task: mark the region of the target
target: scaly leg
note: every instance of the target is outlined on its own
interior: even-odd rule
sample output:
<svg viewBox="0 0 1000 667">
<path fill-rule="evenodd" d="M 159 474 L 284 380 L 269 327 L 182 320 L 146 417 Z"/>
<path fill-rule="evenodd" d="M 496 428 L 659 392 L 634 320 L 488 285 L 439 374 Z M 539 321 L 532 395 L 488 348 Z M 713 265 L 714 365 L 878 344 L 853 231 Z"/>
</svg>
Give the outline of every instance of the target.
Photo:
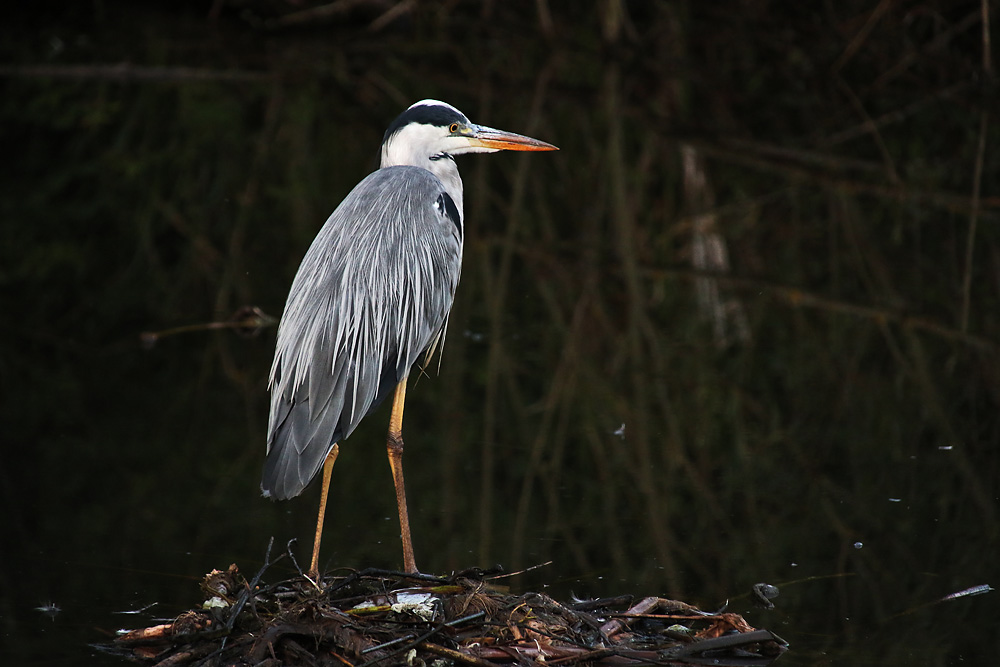
<svg viewBox="0 0 1000 667">
<path fill-rule="evenodd" d="M 403 378 L 396 387 L 393 403 L 387 442 L 387 450 L 395 488 L 400 523 L 403 552 L 404 570 L 409 573 L 417 573 L 414 556 L 409 525 L 402 466 L 403 442 L 401 428 L 406 388 L 406 378 Z"/>
<path fill-rule="evenodd" d="M 339 446 L 335 442 L 324 463 L 321 495 L 312 558 L 310 568 L 308 574 L 313 580 L 318 582 L 319 576 L 318 561 L 328 495 L 332 471 L 335 462 L 339 453 Z"/>
</svg>

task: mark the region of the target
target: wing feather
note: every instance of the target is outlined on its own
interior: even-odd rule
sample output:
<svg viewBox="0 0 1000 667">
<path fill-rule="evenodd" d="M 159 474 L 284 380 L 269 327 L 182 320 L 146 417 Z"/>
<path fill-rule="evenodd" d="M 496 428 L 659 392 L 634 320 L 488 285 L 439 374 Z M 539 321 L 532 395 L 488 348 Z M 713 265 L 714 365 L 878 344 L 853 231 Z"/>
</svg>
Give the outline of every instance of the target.
<svg viewBox="0 0 1000 667">
<path fill-rule="evenodd" d="M 270 376 L 271 401 L 267 456 L 261 486 L 264 495 L 280 499 L 297 496 L 317 474 L 334 443 L 345 440 L 409 372 L 415 361 L 443 336 L 459 277 L 462 252 L 461 224 L 438 201 L 446 189 L 430 171 L 414 167 L 398 166 L 378 170 L 366 178 L 350 193 L 323 226 L 306 255 L 293 282 L 279 328 L 275 357 Z"/>
</svg>

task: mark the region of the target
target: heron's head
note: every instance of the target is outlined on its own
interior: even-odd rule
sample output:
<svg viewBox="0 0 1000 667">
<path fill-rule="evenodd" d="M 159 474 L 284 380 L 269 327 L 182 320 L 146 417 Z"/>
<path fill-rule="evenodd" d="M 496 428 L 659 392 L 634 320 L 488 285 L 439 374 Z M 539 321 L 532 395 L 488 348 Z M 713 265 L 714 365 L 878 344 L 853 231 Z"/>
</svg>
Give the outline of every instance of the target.
<svg viewBox="0 0 1000 667">
<path fill-rule="evenodd" d="M 481 153 L 505 150 L 528 151 L 543 151 L 558 150 L 555 146 L 529 137 L 474 124 L 461 112 L 449 104 L 427 98 L 412 105 L 396 118 L 386 131 L 382 145 L 381 166 L 409 165 L 427 167 L 427 163 L 466 153 Z"/>
</svg>

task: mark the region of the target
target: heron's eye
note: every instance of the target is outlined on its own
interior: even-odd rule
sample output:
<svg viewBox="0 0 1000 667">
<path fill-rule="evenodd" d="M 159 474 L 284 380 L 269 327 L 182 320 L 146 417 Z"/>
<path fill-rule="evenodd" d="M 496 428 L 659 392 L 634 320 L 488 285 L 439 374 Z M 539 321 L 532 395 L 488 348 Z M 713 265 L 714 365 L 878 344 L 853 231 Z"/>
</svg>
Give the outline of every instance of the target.
<svg viewBox="0 0 1000 667">
<path fill-rule="evenodd" d="M 460 127 L 458 123 L 452 123 L 449 128 L 449 132 L 453 134 L 458 133 Z"/>
</svg>

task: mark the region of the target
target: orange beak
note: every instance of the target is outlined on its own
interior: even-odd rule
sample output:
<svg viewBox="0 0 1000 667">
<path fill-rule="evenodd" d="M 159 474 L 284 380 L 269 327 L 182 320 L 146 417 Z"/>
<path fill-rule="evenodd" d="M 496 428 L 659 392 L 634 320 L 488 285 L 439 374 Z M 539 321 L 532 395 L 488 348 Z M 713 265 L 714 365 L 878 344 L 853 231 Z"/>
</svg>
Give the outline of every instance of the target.
<svg viewBox="0 0 1000 667">
<path fill-rule="evenodd" d="M 475 125 L 469 139 L 472 146 L 498 150 L 525 151 L 550 151 L 559 150 L 556 146 L 533 138 L 484 126 Z"/>
</svg>

